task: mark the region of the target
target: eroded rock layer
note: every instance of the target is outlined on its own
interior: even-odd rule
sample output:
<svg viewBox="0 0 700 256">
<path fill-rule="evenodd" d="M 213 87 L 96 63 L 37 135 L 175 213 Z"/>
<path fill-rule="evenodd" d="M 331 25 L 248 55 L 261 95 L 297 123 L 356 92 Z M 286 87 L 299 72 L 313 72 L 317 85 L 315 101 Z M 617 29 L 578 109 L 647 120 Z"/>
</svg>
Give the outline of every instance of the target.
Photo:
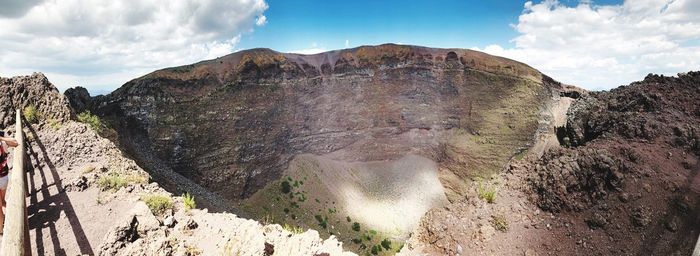
<svg viewBox="0 0 700 256">
<path fill-rule="evenodd" d="M 219 58 L 190 65 L 161 70 L 131 81 L 107 96 L 95 98 L 96 113 L 110 120 L 121 136 L 122 142 L 138 157 L 157 157 L 176 171 L 213 191 L 232 199 L 246 198 L 271 181 L 279 178 L 294 156 L 304 153 L 323 155 L 343 150 L 335 159 L 364 162 L 399 159 L 411 153 L 425 156 L 438 163 L 442 182 L 449 196 L 461 194 L 466 176 L 499 170 L 511 156 L 527 146 L 537 128 L 538 111 L 551 95 L 549 84 L 539 72 L 521 63 L 469 50 L 455 49 L 435 49 L 411 46 L 381 45 L 328 52 L 314 55 L 285 54 L 265 49 L 246 50 Z M 145 156 L 143 150 L 133 150 L 134 144 L 145 145 L 154 154 Z"/>
</svg>

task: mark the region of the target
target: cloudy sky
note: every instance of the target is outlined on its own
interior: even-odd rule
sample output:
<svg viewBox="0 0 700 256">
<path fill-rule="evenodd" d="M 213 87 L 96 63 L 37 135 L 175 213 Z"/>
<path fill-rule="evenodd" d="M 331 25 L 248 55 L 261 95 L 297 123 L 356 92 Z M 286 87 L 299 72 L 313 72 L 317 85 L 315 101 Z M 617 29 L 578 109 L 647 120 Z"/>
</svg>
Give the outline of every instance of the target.
<svg viewBox="0 0 700 256">
<path fill-rule="evenodd" d="M 243 49 L 265 47 L 284 52 L 314 53 L 328 50 L 389 42 L 447 48 L 469 48 L 522 61 L 561 81 L 591 89 L 607 89 L 641 79 L 648 73 L 674 74 L 690 70 L 700 70 L 700 0 L 517 1 L 510 0 L 476 1 L 453 0 L 437 1 L 403 1 L 244 0 L 0 0 L 0 76 L 22 75 L 37 71 L 43 72 L 61 90 L 78 85 L 86 87 L 94 94 L 109 92 L 129 80 L 161 68 L 191 63 L 220 56 Z"/>
</svg>

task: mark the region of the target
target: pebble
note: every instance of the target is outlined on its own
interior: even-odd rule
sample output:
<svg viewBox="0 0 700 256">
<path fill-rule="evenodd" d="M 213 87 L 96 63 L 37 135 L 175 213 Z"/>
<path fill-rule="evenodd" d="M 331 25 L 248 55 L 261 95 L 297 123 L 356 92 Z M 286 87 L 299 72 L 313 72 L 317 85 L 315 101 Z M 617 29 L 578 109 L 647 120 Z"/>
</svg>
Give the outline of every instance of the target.
<svg viewBox="0 0 700 256">
<path fill-rule="evenodd" d="M 174 217 L 172 216 L 168 216 L 168 217 L 164 219 L 163 224 L 165 226 L 169 227 L 169 228 L 173 227 L 176 223 L 176 221 Z"/>
</svg>

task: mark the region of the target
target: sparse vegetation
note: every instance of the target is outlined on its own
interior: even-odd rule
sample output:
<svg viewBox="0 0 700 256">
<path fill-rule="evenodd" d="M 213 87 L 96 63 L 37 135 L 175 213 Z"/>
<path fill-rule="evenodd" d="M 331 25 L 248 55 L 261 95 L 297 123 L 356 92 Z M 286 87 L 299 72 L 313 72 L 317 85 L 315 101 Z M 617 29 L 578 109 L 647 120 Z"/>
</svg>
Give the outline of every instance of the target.
<svg viewBox="0 0 700 256">
<path fill-rule="evenodd" d="M 50 127 L 54 130 L 59 130 L 62 126 L 62 124 L 56 119 L 49 119 L 48 121 L 49 127 Z"/>
<path fill-rule="evenodd" d="M 173 208 L 173 204 L 171 198 L 167 196 L 158 194 L 151 194 L 147 195 L 141 196 L 141 200 L 145 202 L 153 214 L 158 215 L 164 214 L 166 210 Z"/>
<path fill-rule="evenodd" d="M 360 224 L 358 222 L 354 222 L 352 225 L 352 230 L 357 231 L 355 232 L 359 232 L 361 227 L 360 228 Z"/>
<path fill-rule="evenodd" d="M 488 186 L 488 187 L 483 184 L 480 184 L 477 190 L 479 197 L 489 203 L 494 203 L 496 199 L 497 193 L 497 189 L 493 186 Z"/>
<path fill-rule="evenodd" d="M 315 215 L 314 217 L 317 221 L 319 226 L 320 226 L 325 229 L 327 228 L 327 222 L 328 218 L 327 217 L 323 217 L 320 215 Z"/>
<path fill-rule="evenodd" d="M 504 232 L 508 230 L 508 223 L 506 219 L 503 215 L 493 215 L 491 220 L 490 221 L 493 227 L 497 230 Z"/>
<path fill-rule="evenodd" d="M 285 180 L 286 181 L 282 181 L 280 185 L 281 187 L 281 192 L 285 194 L 289 194 L 291 191 L 291 187 L 289 182 Z"/>
<path fill-rule="evenodd" d="M 121 175 L 117 173 L 109 173 L 108 175 L 100 177 L 100 178 L 97 183 L 99 188 L 103 191 L 110 190 L 117 190 L 128 185 L 127 179 Z"/>
<path fill-rule="evenodd" d="M 101 132 L 104 127 L 104 125 L 100 119 L 100 118 L 93 114 L 88 111 L 87 111 L 80 113 L 77 117 L 79 122 L 85 123 L 89 125 L 94 130 L 99 133 L 100 132 Z"/>
<path fill-rule="evenodd" d="M 234 248 L 234 240 L 230 239 L 225 245 L 223 249 L 222 255 L 227 256 L 239 256 L 241 252 Z"/>
<path fill-rule="evenodd" d="M 284 223 L 283 228 L 291 233 L 295 234 L 299 234 L 304 233 L 304 229 L 300 228 L 302 227 L 294 226 Z"/>
<path fill-rule="evenodd" d="M 112 172 L 107 175 L 100 177 L 97 183 L 99 188 L 103 191 L 110 190 L 119 190 L 120 188 L 128 186 L 130 184 L 139 184 L 146 183 L 148 179 L 147 177 L 140 175 L 124 175 L 114 172 Z"/>
<path fill-rule="evenodd" d="M 373 245 L 371 249 L 371 253 L 374 255 L 378 255 L 378 253 L 382 251 L 382 247 L 379 245 Z"/>
<path fill-rule="evenodd" d="M 274 217 L 268 214 L 269 215 L 265 215 L 261 221 L 262 224 L 265 225 L 269 225 L 274 223 L 275 221 Z"/>
<path fill-rule="evenodd" d="M 23 115 L 27 122 L 32 123 L 38 123 L 39 119 L 39 113 L 35 106 L 33 105 L 27 105 L 23 110 Z"/>
<path fill-rule="evenodd" d="M 186 245 L 185 248 L 185 255 L 190 256 L 194 256 L 201 255 L 202 253 L 202 251 L 196 247 L 191 245 Z"/>
<path fill-rule="evenodd" d="M 391 248 L 391 241 L 387 238 L 386 238 L 381 241 L 381 246 L 386 250 L 390 250 Z"/>
<path fill-rule="evenodd" d="M 184 204 L 186 210 L 191 210 L 196 208 L 196 202 L 193 196 L 187 192 L 182 195 L 182 196 Z"/>
</svg>

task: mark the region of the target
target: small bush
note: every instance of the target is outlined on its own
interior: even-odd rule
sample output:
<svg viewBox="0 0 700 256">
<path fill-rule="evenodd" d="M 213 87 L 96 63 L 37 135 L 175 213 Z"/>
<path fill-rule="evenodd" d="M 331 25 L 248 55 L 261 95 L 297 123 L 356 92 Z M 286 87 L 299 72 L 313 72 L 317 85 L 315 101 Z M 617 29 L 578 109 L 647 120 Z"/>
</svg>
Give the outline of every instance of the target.
<svg viewBox="0 0 700 256">
<path fill-rule="evenodd" d="M 34 105 L 27 105 L 23 110 L 23 115 L 27 122 L 32 123 L 37 123 L 39 120 L 39 115 L 38 111 Z"/>
<path fill-rule="evenodd" d="M 285 223 L 283 226 L 284 229 L 291 233 L 295 234 L 299 234 L 304 233 L 304 231 L 301 227 L 295 226 L 290 225 Z"/>
<path fill-rule="evenodd" d="M 100 177 L 100 178 L 97 183 L 99 188 L 103 191 L 108 190 L 117 190 L 128 185 L 127 179 L 126 179 L 121 175 L 117 173 L 111 173 L 107 175 Z"/>
<path fill-rule="evenodd" d="M 187 192 L 182 195 L 185 208 L 187 210 L 195 209 L 196 207 L 196 203 L 194 197 L 192 196 Z"/>
<path fill-rule="evenodd" d="M 391 248 L 391 241 L 387 238 L 386 238 L 381 241 L 381 246 L 386 250 L 390 250 Z"/>
<path fill-rule="evenodd" d="M 482 183 L 478 188 L 478 193 L 479 197 L 489 203 L 494 203 L 496 199 L 497 193 L 496 188 L 491 186 L 490 185 L 487 189 Z"/>
<path fill-rule="evenodd" d="M 371 253 L 374 255 L 378 255 L 378 253 L 382 251 L 382 249 L 380 245 L 373 245 L 371 249 Z"/>
<path fill-rule="evenodd" d="M 318 225 L 325 229 L 326 227 L 327 229 L 327 217 L 323 217 L 320 215 L 315 215 L 314 218 L 318 221 Z"/>
<path fill-rule="evenodd" d="M 352 230 L 357 231 L 355 232 L 359 232 L 361 227 L 360 228 L 360 224 L 358 222 L 354 222 L 352 225 Z"/>
<path fill-rule="evenodd" d="M 156 194 L 152 194 L 148 195 L 141 196 L 141 200 L 145 202 L 153 214 L 158 215 L 164 214 L 166 210 L 173 208 L 173 204 L 171 198 L 167 196 Z"/>
<path fill-rule="evenodd" d="M 104 126 L 101 120 L 97 116 L 93 114 L 88 111 L 87 111 L 80 113 L 77 117 L 79 122 L 85 123 L 89 125 L 94 130 L 99 133 L 100 132 L 101 132 Z"/>
<path fill-rule="evenodd" d="M 49 119 L 48 122 L 50 127 L 54 130 L 59 130 L 62 126 L 62 124 L 56 119 Z"/>
<path fill-rule="evenodd" d="M 493 215 L 491 221 L 490 221 L 493 227 L 497 230 L 504 232 L 508 230 L 508 223 L 504 216 L 502 215 Z"/>
<path fill-rule="evenodd" d="M 281 192 L 285 194 L 287 194 L 291 192 L 291 187 L 289 182 L 287 181 L 282 181 L 281 184 Z"/>
<path fill-rule="evenodd" d="M 202 251 L 196 247 L 191 245 L 186 245 L 185 248 L 185 255 L 190 256 L 194 256 L 201 255 L 202 253 Z"/>
</svg>

